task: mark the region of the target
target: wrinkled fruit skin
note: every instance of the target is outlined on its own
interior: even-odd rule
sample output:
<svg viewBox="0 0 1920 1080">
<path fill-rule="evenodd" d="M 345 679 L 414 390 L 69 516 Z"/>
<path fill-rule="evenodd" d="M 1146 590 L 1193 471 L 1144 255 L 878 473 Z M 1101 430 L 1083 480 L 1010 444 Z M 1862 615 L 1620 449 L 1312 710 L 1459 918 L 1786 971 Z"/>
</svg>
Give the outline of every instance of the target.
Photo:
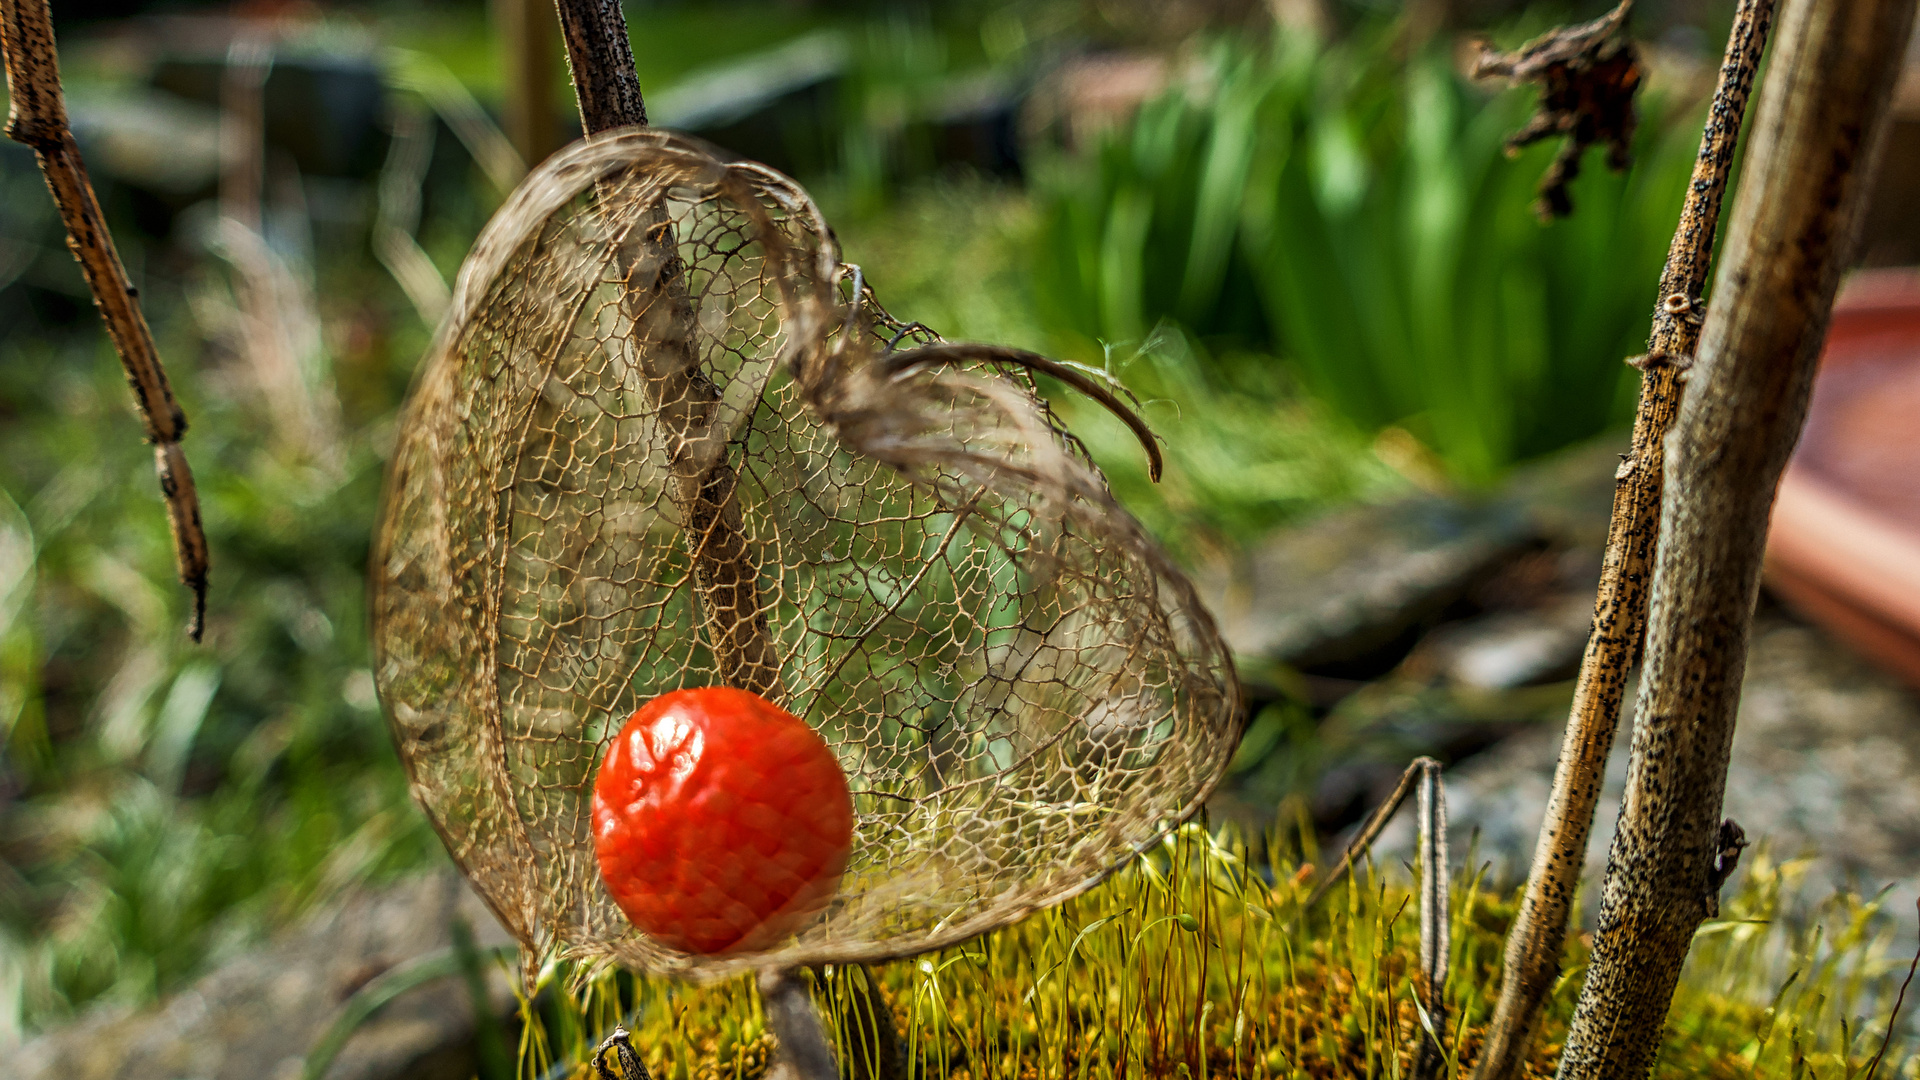
<svg viewBox="0 0 1920 1080">
<path fill-rule="evenodd" d="M 805 722 L 753 693 L 726 687 L 674 691 L 654 699 L 632 715 L 610 747 L 594 782 L 592 826 L 599 867 L 609 893 L 636 927 L 667 946 L 693 954 L 764 950 L 804 927 L 832 899 L 848 862 L 852 836 L 852 803 L 845 775 L 821 737 Z"/>
</svg>

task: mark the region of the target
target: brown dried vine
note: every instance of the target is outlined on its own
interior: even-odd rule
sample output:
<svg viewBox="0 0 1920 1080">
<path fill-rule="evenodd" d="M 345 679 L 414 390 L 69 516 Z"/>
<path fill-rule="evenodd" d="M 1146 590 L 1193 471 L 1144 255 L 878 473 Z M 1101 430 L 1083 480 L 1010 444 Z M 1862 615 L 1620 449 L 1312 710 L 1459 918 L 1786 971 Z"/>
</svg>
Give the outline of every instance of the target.
<svg viewBox="0 0 1920 1080">
<path fill-rule="evenodd" d="M 154 446 L 156 471 L 168 511 L 180 579 L 194 595 L 187 633 L 196 642 L 203 632 L 209 557 L 193 476 L 180 444 L 188 423 L 173 395 L 132 285 L 117 253 L 68 122 L 47 0 L 0 0 L 0 43 L 11 101 L 6 136 L 32 148 L 64 222 L 69 242 L 120 357 L 149 443 Z"/>
</svg>

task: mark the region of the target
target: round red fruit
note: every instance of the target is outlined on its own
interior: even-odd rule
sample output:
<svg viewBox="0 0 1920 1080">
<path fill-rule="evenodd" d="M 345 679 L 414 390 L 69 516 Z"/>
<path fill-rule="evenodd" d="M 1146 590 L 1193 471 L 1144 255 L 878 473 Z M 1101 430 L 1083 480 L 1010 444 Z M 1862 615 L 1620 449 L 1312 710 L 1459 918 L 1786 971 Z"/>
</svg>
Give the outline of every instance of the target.
<svg viewBox="0 0 1920 1080">
<path fill-rule="evenodd" d="M 852 802 L 844 772 L 821 737 L 803 721 L 751 692 L 725 687 L 670 691 L 634 712 L 607 751 L 593 787 L 592 826 L 599 867 L 609 893 L 636 927 L 672 949 L 704 954 L 763 950 L 801 929 L 832 899 L 848 862 L 852 836 Z"/>
</svg>

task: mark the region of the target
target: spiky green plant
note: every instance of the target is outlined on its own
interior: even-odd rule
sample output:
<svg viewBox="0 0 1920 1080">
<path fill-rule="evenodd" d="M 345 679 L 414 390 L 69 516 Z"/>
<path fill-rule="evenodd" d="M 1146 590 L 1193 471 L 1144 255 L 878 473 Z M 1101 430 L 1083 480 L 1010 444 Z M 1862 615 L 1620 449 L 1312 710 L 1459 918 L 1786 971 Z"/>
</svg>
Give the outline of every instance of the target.
<svg viewBox="0 0 1920 1080">
<path fill-rule="evenodd" d="M 1391 36 L 1375 31 L 1331 47 L 1310 36 L 1281 32 L 1268 44 L 1219 41 L 1195 69 L 1092 148 L 1037 171 L 1044 221 L 1035 261 L 1035 295 L 1067 348 L 1090 354 L 1093 342 L 1137 340 L 1167 319 L 1206 340 L 1233 342 L 1279 356 L 1317 397 L 1364 429 L 1403 424 L 1438 454 L 1458 481 L 1486 483 L 1508 466 L 1595 434 L 1630 415 L 1633 380 L 1619 360 L 1640 351 L 1657 276 L 1687 180 L 1698 126 L 1649 103 L 1631 171 L 1616 176 L 1594 161 L 1574 186 L 1575 215 L 1544 226 L 1531 213 L 1535 185 L 1554 150 L 1544 143 L 1509 159 L 1502 145 L 1530 108 L 1530 95 L 1469 84 L 1436 52 L 1402 60 Z"/>
</svg>

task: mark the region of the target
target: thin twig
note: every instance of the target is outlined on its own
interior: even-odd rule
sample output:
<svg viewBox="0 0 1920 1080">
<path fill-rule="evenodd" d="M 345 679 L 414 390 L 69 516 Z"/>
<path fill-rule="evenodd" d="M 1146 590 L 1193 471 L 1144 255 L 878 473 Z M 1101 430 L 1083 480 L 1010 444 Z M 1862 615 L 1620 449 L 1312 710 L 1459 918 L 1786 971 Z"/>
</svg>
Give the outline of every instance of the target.
<svg viewBox="0 0 1920 1080">
<path fill-rule="evenodd" d="M 1341 860 L 1309 897 L 1304 907 L 1312 908 L 1351 871 L 1355 861 L 1366 853 L 1384 830 L 1394 814 L 1414 789 L 1415 782 L 1428 773 L 1437 778 L 1441 770 L 1440 762 L 1430 757 L 1422 756 L 1414 760 L 1407 768 L 1391 793 L 1373 813 L 1343 853 Z"/>
<path fill-rule="evenodd" d="M 723 450 L 708 463 L 690 449 L 705 434 L 722 393 L 699 361 L 685 270 L 672 223 L 662 202 L 656 202 L 632 233 L 636 250 L 625 259 L 623 303 L 634 327 L 635 349 L 643 375 L 675 442 L 676 501 L 682 513 L 704 628 L 723 681 L 779 702 L 783 697 L 779 657 L 759 590 L 759 572 L 736 497 L 738 473 Z M 618 127 L 647 125 L 647 117 L 619 0 L 560 0 L 558 10 L 584 128 L 590 136 Z M 641 248 L 655 255 L 641 258 Z"/>
<path fill-rule="evenodd" d="M 1446 983 L 1448 979 L 1450 950 L 1450 866 L 1445 795 L 1439 763 L 1423 757 L 1418 788 L 1420 897 L 1419 918 L 1419 992 L 1425 999 L 1426 1014 L 1410 1074 L 1411 1080 L 1425 1080 L 1445 1074 L 1446 1054 L 1441 1042 L 1447 1027 Z"/>
<path fill-rule="evenodd" d="M 1301 910 L 1309 910 L 1350 873 L 1354 863 L 1368 851 L 1409 795 L 1418 792 L 1419 950 L 1416 990 L 1425 1010 L 1410 1076 L 1416 1080 L 1440 1076 L 1445 1069 L 1445 1052 L 1440 1040 L 1446 1027 L 1445 987 L 1448 977 L 1451 921 L 1450 912 L 1450 870 L 1446 809 L 1441 763 L 1424 755 L 1412 761 L 1386 800 L 1378 807 L 1346 849 L 1339 864 L 1312 893 Z"/>
<path fill-rule="evenodd" d="M 1774 0 L 1742 0 L 1737 11 L 1690 185 L 1660 283 L 1647 358 L 1636 363 L 1644 374 L 1629 454 L 1619 469 L 1591 635 L 1583 658 L 1567 728 L 1525 894 L 1507 943 L 1500 996 L 1474 1075 L 1477 1080 L 1507 1080 L 1515 1074 L 1531 1042 L 1543 1003 L 1559 976 L 1562 950 L 1576 886 L 1584 866 L 1592 823 L 1629 673 L 1638 661 L 1646 631 L 1647 589 L 1658 538 L 1663 443 L 1676 415 L 1685 372 L 1699 340 L 1701 303 L 1722 203 L 1751 86 L 1772 24 Z"/>
<path fill-rule="evenodd" d="M 1920 969 L 1920 951 L 1917 951 L 1897 994 L 1887 1025 L 1881 1046 L 1872 1060 L 1863 1080 L 1873 1080 L 1890 1044 L 1905 996 L 1915 976 L 1916 969 Z M 1920 901 L 1916 901 L 1916 907 L 1920 909 Z"/>
<path fill-rule="evenodd" d="M 200 641 L 204 622 L 209 555 L 193 478 L 179 443 L 187 428 L 186 416 L 174 399 L 149 330 L 94 193 L 67 118 L 47 0 L 0 0 L 0 42 L 11 101 L 7 137 L 33 148 L 66 227 L 69 240 L 124 367 L 149 442 L 154 446 L 156 467 L 173 534 L 180 579 L 193 593 L 193 607 L 187 629 L 190 639 Z"/>
<path fill-rule="evenodd" d="M 1665 451 L 1666 481 L 1627 787 L 1601 890 L 1591 961 L 1558 1066 L 1561 1080 L 1646 1077 L 1653 1063 L 1683 963 L 1698 928 L 1714 909 L 1716 859 L 1724 870 L 1739 837 L 1723 827 L 1722 802 L 1771 508 L 1779 477 L 1800 433 L 1839 278 L 1850 254 L 1915 8 L 1912 0 L 1786 0 L 1773 57 L 1755 111 L 1748 168 L 1731 212 L 1725 250 L 1689 383 Z"/>
</svg>

